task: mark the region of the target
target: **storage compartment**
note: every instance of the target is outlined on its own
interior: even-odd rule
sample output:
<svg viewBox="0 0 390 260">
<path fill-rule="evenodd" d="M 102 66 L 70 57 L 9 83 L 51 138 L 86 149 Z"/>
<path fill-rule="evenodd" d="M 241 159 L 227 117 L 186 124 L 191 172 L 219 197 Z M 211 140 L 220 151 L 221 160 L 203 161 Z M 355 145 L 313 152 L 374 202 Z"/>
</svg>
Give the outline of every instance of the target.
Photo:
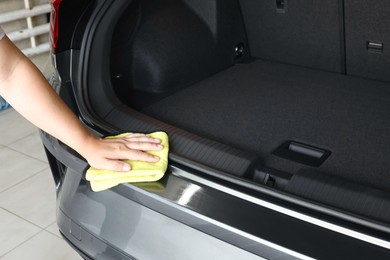
<svg viewBox="0 0 390 260">
<path fill-rule="evenodd" d="M 339 183 L 353 183 L 357 200 L 365 196 L 363 187 L 369 187 L 369 201 L 376 200 L 375 193 L 384 199 L 390 190 L 390 83 L 370 79 L 390 80 L 387 44 L 389 35 L 386 31 L 388 18 L 383 16 L 384 24 L 372 34 L 372 27 L 379 25 L 374 10 L 364 14 L 365 6 L 371 10 L 390 9 L 390 5 L 361 1 L 356 5 L 348 0 L 317 1 L 241 0 L 165 0 L 133 1 L 120 20 L 115 30 L 111 54 L 111 71 L 113 87 L 123 104 L 104 117 L 108 122 L 139 131 L 166 130 L 171 136 L 172 152 L 196 163 L 196 167 L 206 165 L 212 169 L 235 174 L 246 179 L 351 211 L 387 222 L 384 212 L 364 213 L 328 200 L 297 192 L 304 183 L 310 182 L 310 193 L 318 182 L 329 190 Z M 319 180 L 309 175 L 327 176 Z"/>
</svg>

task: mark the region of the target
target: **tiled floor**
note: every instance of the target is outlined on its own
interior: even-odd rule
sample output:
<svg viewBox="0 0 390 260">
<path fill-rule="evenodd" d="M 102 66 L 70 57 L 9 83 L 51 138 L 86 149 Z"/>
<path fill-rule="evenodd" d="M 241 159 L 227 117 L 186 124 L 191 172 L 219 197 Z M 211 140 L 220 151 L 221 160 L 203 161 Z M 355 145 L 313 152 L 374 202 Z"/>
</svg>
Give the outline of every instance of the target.
<svg viewBox="0 0 390 260">
<path fill-rule="evenodd" d="M 81 258 L 59 235 L 55 221 L 55 189 L 54 184 L 38 133 L 37 128 L 24 119 L 15 111 L 11 108 L 0 112 L 0 238 L 0 260 L 17 259 L 43 260 L 48 259 L 58 260 L 65 259 L 76 260 Z"/>
</svg>

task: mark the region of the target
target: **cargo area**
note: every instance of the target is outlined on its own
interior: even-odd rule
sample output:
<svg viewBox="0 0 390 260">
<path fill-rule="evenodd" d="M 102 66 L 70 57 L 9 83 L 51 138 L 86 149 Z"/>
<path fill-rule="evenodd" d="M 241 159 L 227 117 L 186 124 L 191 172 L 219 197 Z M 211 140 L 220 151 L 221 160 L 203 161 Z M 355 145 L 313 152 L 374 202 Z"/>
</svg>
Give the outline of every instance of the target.
<svg viewBox="0 0 390 260">
<path fill-rule="evenodd" d="M 386 212 L 390 183 L 390 49 L 389 18 L 390 3 L 384 0 L 374 2 L 345 0 L 320 1 L 256 0 L 212 0 L 208 1 L 186 0 L 165 0 L 133 1 L 119 20 L 112 43 L 111 66 L 112 82 L 118 98 L 128 107 L 172 126 L 255 155 L 258 167 L 252 178 L 263 169 L 287 174 L 286 180 L 291 182 L 281 187 L 286 191 L 384 221 L 389 221 Z M 355 209 L 349 204 L 363 193 L 367 202 L 373 202 L 373 209 Z M 313 190 L 321 190 L 322 195 L 313 195 Z M 347 199 L 328 199 L 339 196 Z"/>
<path fill-rule="evenodd" d="M 285 141 L 292 140 L 328 150 L 333 152 L 326 161 L 316 169 L 320 171 L 345 177 L 352 180 L 386 189 L 390 188 L 390 115 L 390 84 L 361 79 L 287 65 L 262 61 L 255 61 L 250 63 L 238 65 L 172 95 L 143 109 L 145 113 L 173 125 L 244 150 L 248 150 L 259 155 L 266 166 L 293 173 L 311 166 L 280 158 L 272 153 Z"/>
</svg>

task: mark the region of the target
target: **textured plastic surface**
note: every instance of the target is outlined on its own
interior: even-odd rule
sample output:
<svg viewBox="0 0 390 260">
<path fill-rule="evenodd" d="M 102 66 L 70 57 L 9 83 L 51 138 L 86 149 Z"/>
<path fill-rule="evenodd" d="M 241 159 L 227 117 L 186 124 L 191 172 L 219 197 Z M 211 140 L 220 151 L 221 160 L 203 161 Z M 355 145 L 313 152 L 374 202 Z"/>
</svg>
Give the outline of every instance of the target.
<svg viewBox="0 0 390 260">
<path fill-rule="evenodd" d="M 375 189 L 349 181 L 312 171 L 304 171 L 294 175 L 286 187 L 286 191 L 312 200 L 343 209 L 350 212 L 378 220 L 385 222 L 390 223 L 390 217 L 389 213 L 390 203 L 390 193 Z"/>
<path fill-rule="evenodd" d="M 106 119 L 110 123 L 119 127 L 124 131 L 130 129 L 135 132 L 151 132 L 161 130 L 167 132 L 170 137 L 170 153 L 188 160 L 196 164 L 201 164 L 219 170 L 236 175 L 241 176 L 245 174 L 251 164 L 256 158 L 254 154 L 248 153 L 214 141 L 207 139 L 172 126 L 138 112 L 123 105 L 111 113 Z"/>
</svg>

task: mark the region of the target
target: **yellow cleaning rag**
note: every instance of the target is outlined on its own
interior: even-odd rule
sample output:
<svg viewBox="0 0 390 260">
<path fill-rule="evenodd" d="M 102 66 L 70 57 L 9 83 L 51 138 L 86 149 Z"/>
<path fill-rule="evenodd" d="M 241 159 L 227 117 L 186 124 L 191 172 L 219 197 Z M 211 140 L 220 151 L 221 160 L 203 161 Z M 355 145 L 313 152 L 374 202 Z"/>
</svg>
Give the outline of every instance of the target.
<svg viewBox="0 0 390 260">
<path fill-rule="evenodd" d="M 160 157 L 159 161 L 155 163 L 136 161 L 124 160 L 131 165 L 131 170 L 127 172 L 121 172 L 106 170 L 102 170 L 91 167 L 86 171 L 86 178 L 90 183 L 92 190 L 96 192 L 108 189 L 122 183 L 149 182 L 159 181 L 164 175 L 167 169 L 168 163 L 168 154 L 169 148 L 168 135 L 164 132 L 156 132 L 148 135 L 154 138 L 160 139 L 164 148 L 159 151 L 150 151 L 147 153 Z M 127 133 L 107 138 L 118 138 L 129 134 L 131 133 Z"/>
</svg>

